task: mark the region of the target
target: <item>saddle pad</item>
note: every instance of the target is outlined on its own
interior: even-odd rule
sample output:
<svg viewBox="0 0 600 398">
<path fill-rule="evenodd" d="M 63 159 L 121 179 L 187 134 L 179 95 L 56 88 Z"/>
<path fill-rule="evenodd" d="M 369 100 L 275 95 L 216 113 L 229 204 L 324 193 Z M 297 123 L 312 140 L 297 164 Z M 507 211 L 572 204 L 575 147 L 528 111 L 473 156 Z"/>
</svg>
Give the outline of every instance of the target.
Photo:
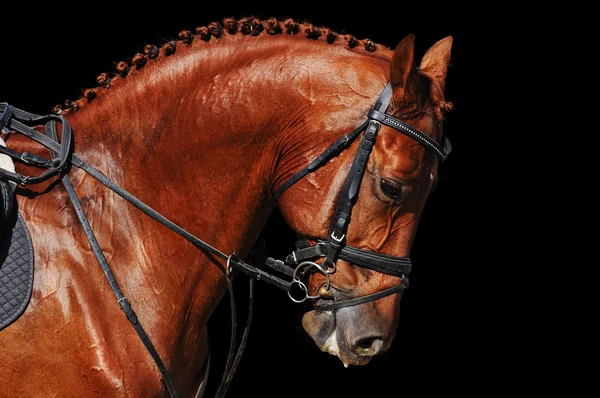
<svg viewBox="0 0 600 398">
<path fill-rule="evenodd" d="M 20 214 L 21 213 L 17 213 L 16 221 L 13 217 L 14 225 L 11 232 L 3 234 L 0 239 L 0 331 L 18 319 L 26 309 L 31 297 L 33 285 L 34 259 L 32 242 L 25 223 Z"/>
</svg>

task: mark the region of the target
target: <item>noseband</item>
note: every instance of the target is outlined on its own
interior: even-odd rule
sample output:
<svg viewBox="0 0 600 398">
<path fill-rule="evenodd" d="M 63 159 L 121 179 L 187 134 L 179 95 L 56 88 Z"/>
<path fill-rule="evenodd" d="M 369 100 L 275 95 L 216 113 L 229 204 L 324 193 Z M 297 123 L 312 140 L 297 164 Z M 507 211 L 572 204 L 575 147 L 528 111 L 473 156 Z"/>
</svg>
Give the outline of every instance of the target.
<svg viewBox="0 0 600 398">
<path fill-rule="evenodd" d="M 395 286 L 372 294 L 315 307 L 315 311 L 330 311 L 345 307 L 353 306 L 382 298 L 398 292 L 408 287 L 408 276 L 411 271 L 411 262 L 409 257 L 396 257 L 352 247 L 347 244 L 346 234 L 351 218 L 352 209 L 358 197 L 360 187 L 368 161 L 382 124 L 389 127 L 416 140 L 443 160 L 445 160 L 452 149 L 448 138 L 443 137 L 443 148 L 434 140 L 408 124 L 386 113 L 392 97 L 392 88 L 389 82 L 378 99 L 374 107 L 368 114 L 368 119 L 348 135 L 339 139 L 307 166 L 289 179 L 276 190 L 274 197 L 278 200 L 285 191 L 308 174 L 312 173 L 349 147 L 352 141 L 363 131 L 365 132 L 348 173 L 346 180 L 341 192 L 331 224 L 327 240 L 321 240 L 313 247 L 305 240 L 299 242 L 295 251 L 286 258 L 286 264 L 296 266 L 291 284 L 297 284 L 304 293 L 304 297 L 292 300 L 300 302 L 310 299 L 327 299 L 321 295 L 310 296 L 308 287 L 300 280 L 301 270 L 305 269 L 309 272 L 319 272 L 326 277 L 325 287 L 328 292 L 330 286 L 330 275 L 336 272 L 336 261 L 340 259 L 356 266 L 402 278 L 402 282 Z M 320 265 L 313 262 L 321 258 L 325 259 Z"/>
<path fill-rule="evenodd" d="M 402 290 L 408 286 L 408 276 L 411 270 L 410 259 L 386 255 L 349 246 L 346 242 L 346 234 L 366 166 L 381 125 L 386 125 L 414 139 L 444 160 L 451 151 L 450 143 L 446 138 L 443 147 L 427 136 L 406 123 L 385 113 L 392 97 L 392 89 L 389 82 L 365 121 L 353 131 L 339 139 L 307 166 L 279 187 L 275 193 L 276 200 L 286 190 L 305 176 L 315 171 L 349 147 L 360 134 L 365 131 L 338 201 L 327 240 L 323 240 L 312 246 L 305 240 L 296 245 L 298 249 L 288 256 L 285 262 L 265 256 L 257 262 L 291 278 L 291 283 L 239 258 L 234 253 L 228 256 L 216 248 L 191 234 L 150 207 L 73 153 L 73 137 L 69 122 L 62 117 L 54 115 L 40 116 L 23 111 L 4 103 L 0 103 L 0 131 L 19 133 L 49 149 L 53 157 L 49 159 L 0 146 L 0 152 L 9 156 L 18 162 L 48 170 L 38 176 L 28 176 L 0 168 L 0 180 L 13 182 L 23 186 L 40 183 L 58 175 L 66 190 L 85 234 L 118 303 L 153 359 L 160 372 L 171 397 L 177 397 L 173 382 L 161 358 L 141 324 L 129 300 L 121 290 L 99 245 L 68 174 L 71 165 L 81 169 L 140 210 L 187 240 L 204 252 L 227 262 L 226 271 L 232 306 L 232 336 L 229 356 L 222 381 L 216 396 L 221 397 L 225 394 L 241 358 L 245 346 L 252 317 L 252 283 L 255 278 L 287 291 L 294 302 L 302 302 L 308 299 L 328 299 L 331 294 L 311 296 L 302 278 L 312 272 L 319 272 L 326 277 L 325 288 L 328 292 L 330 288 L 330 275 L 336 272 L 336 261 L 340 259 L 356 266 L 403 278 L 399 285 L 369 295 L 317 306 L 316 311 L 329 311 L 380 299 Z M 250 276 L 250 305 L 247 324 L 238 352 L 234 356 L 236 322 L 234 298 L 231 281 L 234 274 L 240 272 Z M 44 135 L 27 125 L 46 122 Z M 291 289 L 296 285 L 305 293 L 299 300 L 292 295 Z M 62 124 L 62 139 L 58 141 L 57 122 Z M 324 257 L 322 264 L 314 262 Z"/>
</svg>

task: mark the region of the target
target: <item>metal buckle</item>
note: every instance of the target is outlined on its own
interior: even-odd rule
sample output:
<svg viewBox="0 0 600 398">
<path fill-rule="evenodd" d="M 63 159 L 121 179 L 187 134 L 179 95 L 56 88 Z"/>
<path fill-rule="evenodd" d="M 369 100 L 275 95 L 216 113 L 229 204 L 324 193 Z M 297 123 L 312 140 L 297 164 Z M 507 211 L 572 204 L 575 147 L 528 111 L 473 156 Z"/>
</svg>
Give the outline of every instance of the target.
<svg viewBox="0 0 600 398">
<path fill-rule="evenodd" d="M 335 236 L 336 231 L 335 230 L 331 233 L 330 237 L 335 241 L 338 243 L 341 243 L 344 239 L 347 236 L 344 234 L 343 233 L 341 237 L 339 237 Z"/>
</svg>

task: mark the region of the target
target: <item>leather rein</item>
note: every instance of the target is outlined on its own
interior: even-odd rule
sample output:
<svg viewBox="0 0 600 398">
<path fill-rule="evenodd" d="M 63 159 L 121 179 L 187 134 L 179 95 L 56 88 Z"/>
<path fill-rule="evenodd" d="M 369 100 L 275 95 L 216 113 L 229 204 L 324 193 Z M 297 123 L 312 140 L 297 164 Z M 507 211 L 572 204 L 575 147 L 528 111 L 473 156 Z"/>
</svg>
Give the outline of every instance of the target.
<svg viewBox="0 0 600 398">
<path fill-rule="evenodd" d="M 218 398 L 224 396 L 240 361 L 248 336 L 252 316 L 253 294 L 253 279 L 260 280 L 287 291 L 292 300 L 299 303 L 309 299 L 330 299 L 330 296 L 310 295 L 308 287 L 301 279 L 310 273 L 317 272 L 325 276 L 325 291 L 330 289 L 330 275 L 336 272 L 336 261 L 340 259 L 354 265 L 402 278 L 400 285 L 371 294 L 315 307 L 316 311 L 330 311 L 379 299 L 398 292 L 408 287 L 408 276 L 411 270 L 410 258 L 396 257 L 352 247 L 346 244 L 346 234 L 368 159 L 371 153 L 381 125 L 386 125 L 416 140 L 444 161 L 452 149 L 449 141 L 445 138 L 443 146 L 408 124 L 385 113 L 392 97 L 392 87 L 388 83 L 365 122 L 336 141 L 307 166 L 281 185 L 274 193 L 276 200 L 289 188 L 305 176 L 315 171 L 349 147 L 354 140 L 364 131 L 364 135 L 351 166 L 336 207 L 328 238 L 312 246 L 306 241 L 297 242 L 297 249 L 283 261 L 264 256 L 258 263 L 292 279 L 288 281 L 243 261 L 234 253 L 228 255 L 191 234 L 144 203 L 73 153 L 73 136 L 69 121 L 58 115 L 39 116 L 13 107 L 6 103 L 0 103 L 0 131 L 9 134 L 13 132 L 20 133 L 52 151 L 52 159 L 17 151 L 0 145 L 0 151 L 19 162 L 47 170 L 38 176 L 28 176 L 0 168 L 0 179 L 14 182 L 22 186 L 40 183 L 58 175 L 66 190 L 87 238 L 118 303 L 156 364 L 171 397 L 177 396 L 172 379 L 165 365 L 141 324 L 129 300 L 122 292 L 93 232 L 68 175 L 69 167 L 73 165 L 83 170 L 138 209 L 190 242 L 202 251 L 226 261 L 226 275 L 231 302 L 232 333 L 228 358 L 221 384 L 217 393 Z M 235 355 L 237 321 L 232 282 L 234 275 L 240 272 L 250 276 L 250 297 L 247 323 L 240 345 Z M 45 123 L 45 135 L 27 125 Z M 57 132 L 57 122 L 62 123 L 62 135 L 59 143 Z M 299 288 L 302 293 L 300 297 L 295 297 L 291 288 Z M 316 263 L 320 258 L 325 258 L 321 264 Z"/>
</svg>

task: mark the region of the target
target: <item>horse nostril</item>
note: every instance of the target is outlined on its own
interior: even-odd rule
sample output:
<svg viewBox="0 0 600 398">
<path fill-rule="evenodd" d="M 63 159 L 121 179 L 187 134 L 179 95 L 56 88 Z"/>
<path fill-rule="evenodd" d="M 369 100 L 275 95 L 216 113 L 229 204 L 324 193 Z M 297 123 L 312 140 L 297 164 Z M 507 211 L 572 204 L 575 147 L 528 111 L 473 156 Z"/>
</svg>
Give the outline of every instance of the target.
<svg viewBox="0 0 600 398">
<path fill-rule="evenodd" d="M 377 355 L 381 350 L 383 346 L 383 338 L 380 336 L 375 336 L 361 339 L 357 341 L 352 348 L 355 353 L 360 356 L 370 356 Z"/>
</svg>

